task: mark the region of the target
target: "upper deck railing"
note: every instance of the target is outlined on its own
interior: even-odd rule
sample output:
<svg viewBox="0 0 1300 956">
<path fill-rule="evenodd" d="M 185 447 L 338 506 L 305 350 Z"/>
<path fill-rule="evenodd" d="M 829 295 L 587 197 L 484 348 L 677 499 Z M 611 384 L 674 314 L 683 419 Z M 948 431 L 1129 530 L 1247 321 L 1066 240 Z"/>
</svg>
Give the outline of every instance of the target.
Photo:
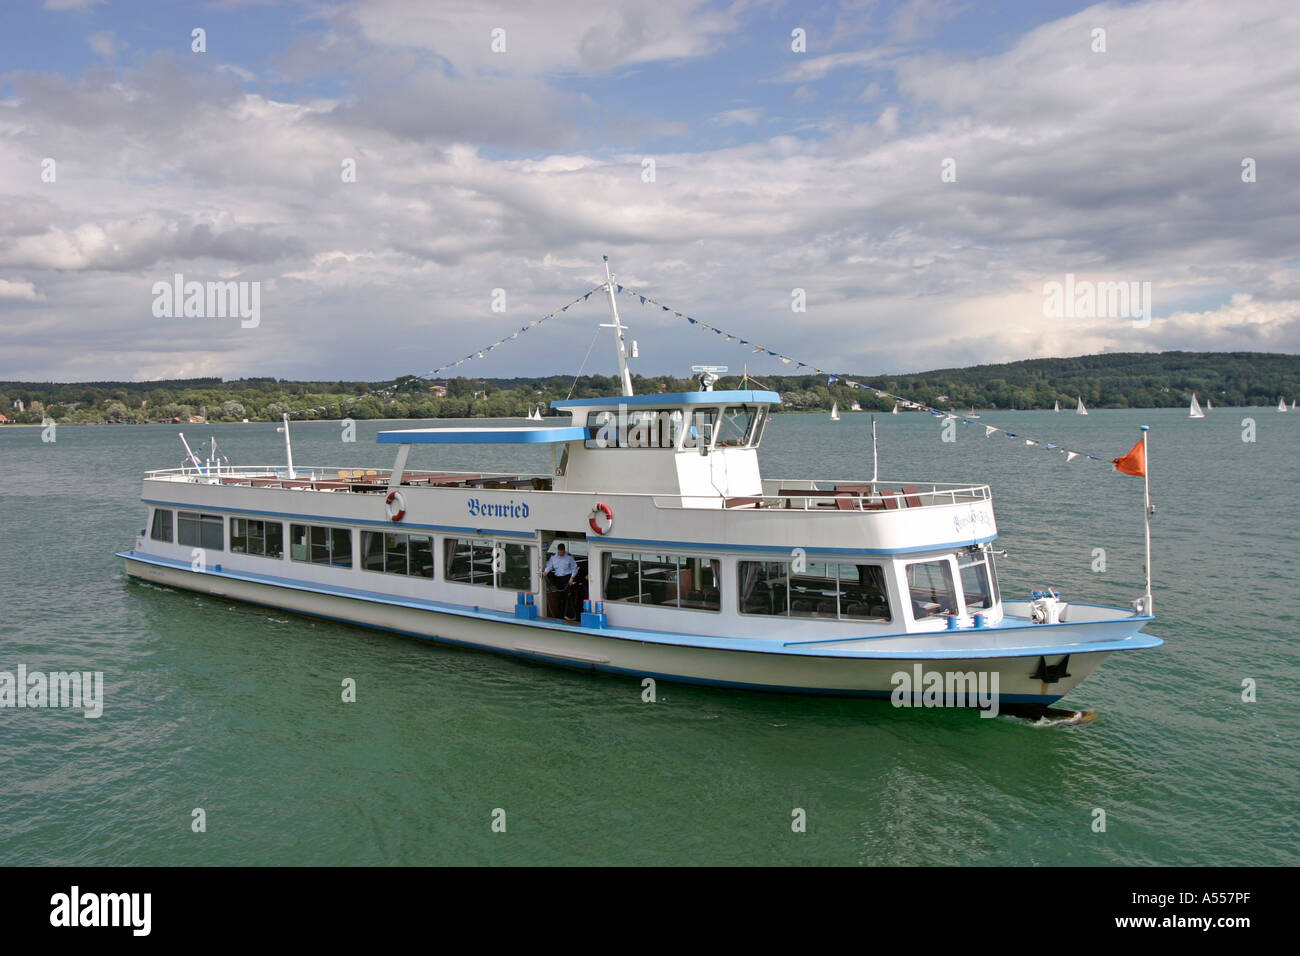
<svg viewBox="0 0 1300 956">
<path fill-rule="evenodd" d="M 977 502 L 991 499 L 990 486 L 955 483 L 826 479 L 764 479 L 761 495 L 728 497 L 672 494 L 601 492 L 601 497 L 652 497 L 657 507 L 682 508 L 768 509 L 840 512 L 879 512 Z M 364 494 L 387 493 L 392 473 L 386 469 L 363 469 L 313 465 L 295 466 L 293 479 L 284 465 L 200 467 L 188 466 L 147 471 L 145 479 L 201 484 Z M 428 471 L 404 471 L 401 485 L 492 490 L 552 492 L 550 475 L 510 473 Z"/>
</svg>

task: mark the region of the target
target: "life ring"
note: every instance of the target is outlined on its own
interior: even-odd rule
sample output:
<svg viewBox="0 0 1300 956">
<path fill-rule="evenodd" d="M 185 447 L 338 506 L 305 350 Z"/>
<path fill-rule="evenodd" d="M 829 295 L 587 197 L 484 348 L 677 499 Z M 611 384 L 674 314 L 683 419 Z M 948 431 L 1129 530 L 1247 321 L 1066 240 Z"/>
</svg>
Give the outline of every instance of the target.
<svg viewBox="0 0 1300 956">
<path fill-rule="evenodd" d="M 597 503 L 594 507 L 589 517 L 589 524 L 593 531 L 600 535 L 605 535 L 611 532 L 614 524 L 614 518 L 612 510 L 609 506 L 603 503 Z M 597 520 L 602 514 L 608 523 L 604 528 Z"/>
<path fill-rule="evenodd" d="M 391 521 L 398 522 L 402 520 L 406 512 L 404 498 L 400 491 L 394 490 L 389 492 L 386 498 L 386 510 Z"/>
</svg>

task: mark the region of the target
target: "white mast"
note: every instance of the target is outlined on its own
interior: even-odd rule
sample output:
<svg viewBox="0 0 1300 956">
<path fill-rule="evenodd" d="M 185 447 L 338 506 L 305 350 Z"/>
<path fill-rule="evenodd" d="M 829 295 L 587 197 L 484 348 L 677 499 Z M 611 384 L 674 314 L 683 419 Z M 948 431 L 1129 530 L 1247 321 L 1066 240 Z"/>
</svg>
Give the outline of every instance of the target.
<svg viewBox="0 0 1300 956">
<path fill-rule="evenodd" d="M 616 341 L 623 395 L 630 396 L 634 395 L 627 361 L 627 353 L 626 344 L 623 333 L 627 329 L 621 323 L 616 304 L 614 277 L 610 271 L 608 260 L 608 256 L 603 256 L 607 280 L 606 285 L 613 322 L 608 324 L 602 324 L 601 327 L 609 327 L 615 329 Z"/>
<path fill-rule="evenodd" d="M 872 418 L 873 461 L 872 485 L 876 483 L 878 474 L 878 459 L 877 442 L 876 419 L 873 413 Z"/>
<path fill-rule="evenodd" d="M 182 431 L 179 435 L 188 456 L 190 460 L 198 471 L 203 471 L 202 466 L 190 447 Z"/>
<path fill-rule="evenodd" d="M 283 425 L 276 430 L 284 434 L 286 459 L 287 463 L 287 477 L 291 480 L 295 479 L 295 475 L 292 458 L 291 443 L 289 429 L 289 414 L 283 413 Z"/>
<path fill-rule="evenodd" d="M 1145 609 L 1145 614 L 1153 616 L 1152 589 L 1150 519 L 1154 510 L 1150 502 L 1149 481 L 1149 461 L 1147 441 L 1149 426 L 1142 424 L 1143 458 L 1145 537 L 1146 560 L 1145 564 L 1146 578 L 1146 592 L 1144 597 Z"/>
</svg>

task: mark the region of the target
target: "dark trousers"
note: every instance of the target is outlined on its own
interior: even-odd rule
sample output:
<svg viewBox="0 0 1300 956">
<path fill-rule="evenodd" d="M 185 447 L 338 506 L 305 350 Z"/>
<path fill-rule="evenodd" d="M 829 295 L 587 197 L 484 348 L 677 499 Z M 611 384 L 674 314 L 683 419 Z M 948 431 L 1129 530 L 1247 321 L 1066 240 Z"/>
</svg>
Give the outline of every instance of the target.
<svg viewBox="0 0 1300 956">
<path fill-rule="evenodd" d="M 548 592 L 556 600 L 550 605 L 553 610 L 566 619 L 577 618 L 580 598 L 580 588 L 576 582 L 571 584 L 568 576 L 562 576 L 553 571 L 546 574 L 548 582 Z"/>
</svg>

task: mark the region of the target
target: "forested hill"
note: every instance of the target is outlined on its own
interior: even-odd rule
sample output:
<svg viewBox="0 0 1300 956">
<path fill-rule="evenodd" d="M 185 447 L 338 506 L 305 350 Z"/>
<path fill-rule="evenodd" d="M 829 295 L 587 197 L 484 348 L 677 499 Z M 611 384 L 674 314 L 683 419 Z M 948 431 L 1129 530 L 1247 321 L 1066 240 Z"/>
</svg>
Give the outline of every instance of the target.
<svg viewBox="0 0 1300 956">
<path fill-rule="evenodd" d="M 847 411 L 857 401 L 864 410 L 892 408 L 892 402 L 846 384 L 849 380 L 872 385 L 916 402 L 941 408 L 1051 408 L 1057 400 L 1067 409 L 1081 396 L 1089 408 L 1172 407 L 1188 405 L 1193 392 L 1220 407 L 1274 405 L 1284 395 L 1289 402 L 1300 394 L 1300 356 L 1290 354 L 1166 352 L 1162 353 L 1117 353 L 1058 359 L 1040 359 L 892 376 L 870 376 L 838 371 L 838 381 L 828 385 L 829 376 L 760 376 L 762 384 L 782 393 L 787 411 L 829 409 L 834 401 Z M 224 381 L 214 378 L 148 382 L 34 383 L 0 382 L 0 412 L 13 422 L 32 423 L 47 417 L 63 423 L 150 422 L 205 416 L 209 421 L 271 420 L 288 411 L 302 418 L 413 418 L 522 416 L 530 408 L 572 395 L 586 397 L 618 394 L 618 381 L 613 376 L 583 376 L 575 385 L 571 374 L 530 378 L 455 378 L 428 382 L 412 376 L 401 379 L 392 393 L 372 394 L 392 382 L 295 382 L 266 378 Z M 637 394 L 696 389 L 688 378 L 633 376 Z M 738 387 L 739 376 L 725 376 L 718 388 Z"/>
</svg>

